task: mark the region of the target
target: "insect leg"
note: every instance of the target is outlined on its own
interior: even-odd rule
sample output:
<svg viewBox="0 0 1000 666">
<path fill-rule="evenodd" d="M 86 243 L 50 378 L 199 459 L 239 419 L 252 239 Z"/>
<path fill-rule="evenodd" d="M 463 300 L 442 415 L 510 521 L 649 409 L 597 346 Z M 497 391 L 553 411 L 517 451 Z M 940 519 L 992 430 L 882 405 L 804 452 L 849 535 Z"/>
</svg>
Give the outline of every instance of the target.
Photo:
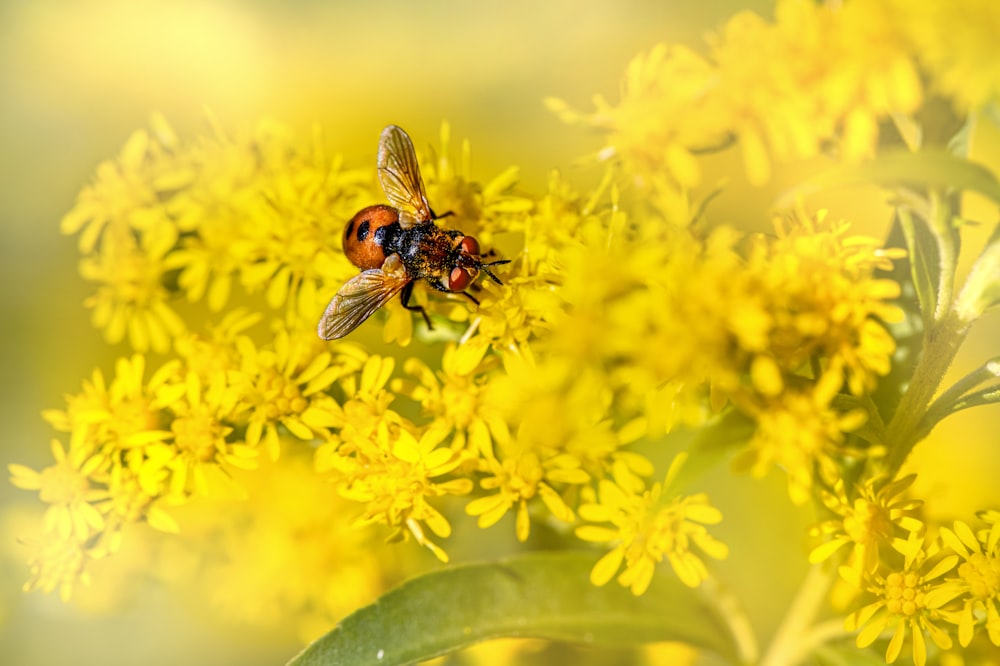
<svg viewBox="0 0 1000 666">
<path fill-rule="evenodd" d="M 433 330 L 433 327 L 429 318 L 424 308 L 419 305 L 410 305 L 409 302 L 415 282 L 411 281 L 404 286 L 401 292 L 401 301 L 404 308 L 411 311 L 418 311 L 423 317 L 429 330 Z"/>
</svg>

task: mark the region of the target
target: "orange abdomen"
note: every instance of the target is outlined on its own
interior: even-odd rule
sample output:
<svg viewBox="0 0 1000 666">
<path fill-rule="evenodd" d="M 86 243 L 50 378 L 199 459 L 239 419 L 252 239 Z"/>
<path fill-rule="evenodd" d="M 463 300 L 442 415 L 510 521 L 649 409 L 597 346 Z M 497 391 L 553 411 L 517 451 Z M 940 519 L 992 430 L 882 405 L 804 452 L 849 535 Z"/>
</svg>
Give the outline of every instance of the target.
<svg viewBox="0 0 1000 666">
<path fill-rule="evenodd" d="M 343 241 L 344 252 L 348 259 L 356 266 L 364 270 L 381 267 L 387 256 L 386 252 L 379 241 L 385 234 L 375 234 L 378 230 L 398 222 L 398 213 L 396 209 L 387 205 L 381 204 L 367 207 L 356 213 L 347 224 L 344 232 Z"/>
</svg>

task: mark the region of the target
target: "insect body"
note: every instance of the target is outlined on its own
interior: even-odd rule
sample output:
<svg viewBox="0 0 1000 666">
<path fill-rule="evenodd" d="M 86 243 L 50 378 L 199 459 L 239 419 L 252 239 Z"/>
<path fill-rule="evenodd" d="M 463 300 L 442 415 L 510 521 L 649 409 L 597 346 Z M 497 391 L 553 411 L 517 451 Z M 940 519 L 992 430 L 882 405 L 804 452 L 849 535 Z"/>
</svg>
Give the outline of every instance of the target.
<svg viewBox="0 0 1000 666">
<path fill-rule="evenodd" d="M 343 240 L 345 255 L 362 272 L 344 284 L 330 302 L 319 323 L 318 335 L 327 340 L 343 338 L 399 292 L 404 308 L 422 313 L 429 329 L 432 325 L 423 307 L 408 304 L 415 280 L 425 279 L 438 291 L 462 293 L 477 305 L 479 301 L 465 291 L 481 271 L 498 284 L 503 284 L 488 268 L 510 262 L 506 260 L 483 263 L 477 240 L 456 230 L 445 230 L 435 224 L 436 216 L 427 201 L 413 145 L 408 135 L 399 127 L 391 125 L 382 130 L 378 153 L 378 177 L 391 205 L 373 205 L 360 210 L 346 225 Z"/>
</svg>

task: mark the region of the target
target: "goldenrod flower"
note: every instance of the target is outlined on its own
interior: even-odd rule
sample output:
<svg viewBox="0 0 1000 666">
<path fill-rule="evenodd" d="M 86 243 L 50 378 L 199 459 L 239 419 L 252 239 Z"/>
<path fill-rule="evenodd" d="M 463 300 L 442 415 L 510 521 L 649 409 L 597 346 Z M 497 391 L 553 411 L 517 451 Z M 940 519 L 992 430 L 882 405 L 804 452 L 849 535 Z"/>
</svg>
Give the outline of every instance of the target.
<svg viewBox="0 0 1000 666">
<path fill-rule="evenodd" d="M 91 535 L 102 530 L 104 526 L 104 518 L 94 506 L 94 502 L 104 498 L 106 494 L 92 484 L 91 476 L 108 462 L 104 455 L 94 453 L 94 447 L 72 449 L 68 452 L 58 440 L 51 440 L 51 450 L 56 463 L 38 472 L 22 465 L 12 464 L 8 466 L 11 476 L 10 482 L 19 488 L 38 491 L 40 499 L 49 505 L 44 518 L 45 530 L 64 543 L 74 541 L 79 544 L 85 544 Z"/>
<path fill-rule="evenodd" d="M 194 177 L 194 169 L 189 157 L 178 155 L 178 139 L 162 114 L 155 114 L 151 120 L 151 132 L 141 129 L 132 133 L 116 160 L 109 160 L 98 166 L 95 181 L 81 192 L 73 209 L 62 218 L 61 229 L 64 234 L 80 233 L 79 246 L 82 254 L 89 254 L 96 248 L 105 232 L 123 235 L 128 231 L 139 232 L 161 225 L 166 221 L 166 212 L 161 202 L 172 192 L 188 185 Z"/>
<path fill-rule="evenodd" d="M 701 179 L 694 153 L 726 144 L 732 138 L 739 143 L 749 181 L 761 185 L 770 179 L 772 162 L 814 157 L 827 142 L 836 141 L 843 156 L 851 160 L 871 155 L 876 145 L 879 120 L 894 114 L 906 115 L 916 110 L 923 94 L 907 37 L 896 20 L 900 10 L 879 2 L 848 4 L 838 8 L 795 0 L 779 1 L 773 24 L 747 10 L 736 15 L 709 41 L 711 50 L 706 58 L 681 45 L 659 45 L 633 59 L 627 68 L 622 101 L 614 106 L 598 96 L 594 114 L 586 115 L 571 111 L 563 101 L 551 100 L 548 105 L 569 122 L 584 122 L 609 133 L 600 157 L 621 157 L 624 169 L 644 185 L 681 190 L 693 188 Z M 906 7 L 908 15 L 918 8 Z"/>
<path fill-rule="evenodd" d="M 161 427 L 165 425 L 163 410 L 172 398 L 170 392 L 164 392 L 165 387 L 176 384 L 179 362 L 170 360 L 154 372 L 147 381 L 144 377 L 146 365 L 145 356 L 136 354 L 129 358 L 121 358 L 116 361 L 114 376 L 109 385 L 100 370 L 95 370 L 90 381 L 84 381 L 82 394 L 66 396 L 67 410 L 48 410 L 42 414 L 57 430 L 71 433 L 71 448 L 105 450 L 109 453 L 141 446 L 166 439 L 170 433 Z"/>
<path fill-rule="evenodd" d="M 377 596 L 405 568 L 369 555 L 376 536 L 415 541 L 444 562 L 456 512 L 463 510 L 484 530 L 513 513 L 513 537 L 524 543 L 538 525 L 552 525 L 537 545 L 562 549 L 601 543 L 590 583 L 616 582 L 642 596 L 665 560 L 683 584 L 695 588 L 710 577 L 708 559 L 726 558 L 729 548 L 708 532 L 723 516 L 704 493 L 680 494 L 683 453 L 665 465 L 664 452 L 691 434 L 691 477 L 725 454 L 756 477 L 781 469 L 791 502 L 826 507 L 810 561 L 844 560 L 814 568 L 762 663 L 806 661 L 831 630 L 813 622 L 836 574 L 870 599 L 845 622 L 863 648 L 885 636 L 891 663 L 909 640 L 916 663 L 928 661 L 927 637 L 943 649 L 980 638 L 1000 646 L 1000 520 L 992 513 L 979 533 L 960 521 L 933 540 L 897 464 L 944 411 L 993 400 L 989 366 L 950 389 L 937 386 L 965 331 L 949 330 L 959 212 L 939 190 L 964 187 L 920 153 L 927 94 L 944 95 L 955 109 L 985 108 L 1000 90 L 996 64 L 983 64 L 994 15 L 982 0 L 968 0 L 969 23 L 949 26 L 942 10 L 887 0 L 847 3 L 778 0 L 772 19 L 744 11 L 730 18 L 700 52 L 682 45 L 658 45 L 629 62 L 619 101 L 598 97 L 592 114 L 549 100 L 562 119 L 602 131 L 597 186 L 578 192 L 555 170 L 542 194 L 521 190 L 516 166 L 478 180 L 467 141 L 455 151 L 449 125 L 420 161 L 428 199 L 448 227 L 476 236 L 487 254 L 505 260 L 499 283 L 481 279 L 469 287 L 479 305 L 414 284 L 413 300 L 435 318 L 431 331 L 396 299 L 346 342 L 317 339 L 314 326 L 330 296 L 357 273 L 338 246 L 346 222 L 361 207 L 387 200 L 374 167 L 328 155 L 320 131 L 305 139 L 270 121 L 228 131 L 211 116 L 207 134 L 182 143 L 161 118 L 129 139 L 119 158 L 105 164 L 62 223 L 64 232 L 79 235 L 82 276 L 96 288 L 86 303 L 108 342 L 126 341 L 132 351 L 44 416 L 69 444 L 53 443 L 53 464 L 39 471 L 11 464 L 11 483 L 38 493 L 47 510 L 32 554 L 29 587 L 67 595 L 140 524 L 172 536 L 156 546 L 184 556 L 158 573 L 168 580 L 196 577 L 225 616 L 264 626 L 293 616 L 303 638 Z M 701 156 L 733 147 L 751 185 L 766 184 L 777 167 L 784 181 L 807 162 L 834 161 L 840 174 L 877 175 L 880 186 L 908 183 L 893 199 L 909 251 L 908 273 L 893 264 L 908 255 L 803 205 L 775 214 L 729 207 L 723 224 L 704 189 L 712 165 Z M 730 623 L 742 662 L 757 661 L 738 605 L 703 589 Z M 916 290 L 922 308 L 925 350 L 898 332 Z M 858 167 L 897 136 L 879 136 L 892 126 L 915 154 Z M 967 165 L 981 194 L 996 189 L 982 170 Z M 916 237 L 902 208 L 912 208 L 922 233 Z M 147 350 L 165 356 L 147 373 Z M 916 372 L 907 379 L 903 365 L 916 358 Z M 947 44 L 952 33 L 967 39 L 959 48 Z"/>
<path fill-rule="evenodd" d="M 100 548 L 90 547 L 72 537 L 64 537 L 48 530 L 39 537 L 23 539 L 32 552 L 29 558 L 30 578 L 23 587 L 26 592 L 38 589 L 47 594 L 57 590 L 63 602 L 69 601 L 74 587 L 79 584 L 89 585 L 91 580 L 89 569 L 91 562 L 102 557 L 104 553 Z"/>
<path fill-rule="evenodd" d="M 396 393 L 404 392 L 422 405 L 424 416 L 430 417 L 437 427 L 446 427 L 454 433 L 451 447 L 458 451 L 467 451 L 467 456 L 473 459 L 490 454 L 491 446 L 491 431 L 507 427 L 496 411 L 483 403 L 483 388 L 489 379 L 489 372 L 499 366 L 495 358 L 483 359 L 488 348 L 469 344 L 458 346 L 449 343 L 443 352 L 440 371 L 435 373 L 422 360 L 410 357 L 403 368 L 418 381 L 414 386 L 403 382 L 393 383 Z"/>
<path fill-rule="evenodd" d="M 970 645 L 977 625 L 982 622 L 991 642 L 1000 647 L 1000 522 L 994 515 L 992 522 L 988 522 L 988 527 L 977 534 L 965 522 L 955 521 L 952 529 L 941 527 L 942 542 L 961 557 L 961 562 L 953 572 L 958 575 L 949 577 L 942 586 L 941 593 L 948 600 L 957 599 L 961 604 L 961 609 L 953 613 L 951 619 L 957 623 L 959 643 L 964 647 Z"/>
<path fill-rule="evenodd" d="M 310 471 L 309 461 L 300 455 L 289 455 L 274 463 L 264 458 L 254 471 L 235 470 L 232 481 L 242 494 L 213 493 L 194 504 L 176 509 L 185 529 L 170 541 L 168 552 L 153 565 L 153 573 L 177 588 L 197 590 L 217 622 L 240 628 L 271 632 L 278 626 L 304 642 L 313 640 L 355 609 L 376 599 L 386 580 L 395 580 L 412 569 L 402 561 L 389 562 L 372 554 L 381 544 L 370 531 L 357 528 L 351 504 L 335 496 L 330 486 Z M 217 514 L 226 515 L 225 521 L 214 520 Z"/>
<path fill-rule="evenodd" d="M 159 225 L 144 232 L 138 242 L 129 230 L 110 229 L 105 233 L 96 254 L 81 260 L 80 271 L 84 278 L 100 284 L 96 294 L 86 299 L 85 304 L 94 310 L 92 318 L 95 326 L 104 330 L 106 341 L 114 345 L 127 336 L 131 346 L 138 351 L 152 350 L 162 354 L 168 351 L 174 338 L 184 332 L 185 326 L 183 321 L 168 304 L 169 294 L 163 283 L 167 266 L 164 259 L 176 242 L 176 230 L 168 225 Z"/>
<path fill-rule="evenodd" d="M 226 313 L 218 324 L 209 325 L 207 334 L 190 333 L 177 339 L 175 346 L 178 356 L 182 358 L 188 371 L 195 373 L 203 383 L 210 383 L 220 376 L 230 377 L 240 366 L 240 348 L 247 343 L 243 341 L 247 336 L 246 331 L 262 319 L 261 313 L 251 312 L 243 308 L 235 308 Z"/>
<path fill-rule="evenodd" d="M 867 417 L 863 410 L 854 410 L 844 413 L 834 408 L 831 403 L 841 382 L 839 374 L 835 371 L 824 375 L 816 386 L 807 391 L 783 390 L 777 397 L 744 408 L 756 421 L 757 429 L 741 455 L 733 464 L 736 469 L 761 477 L 773 466 L 783 469 L 787 475 L 789 496 L 795 504 L 807 502 L 816 480 L 833 485 L 841 474 L 838 459 L 850 453 L 843 446 L 846 435 L 863 424 Z"/>
<path fill-rule="evenodd" d="M 992 0 L 965 0 L 945 5 L 938 3 L 920 4 L 919 8 L 910 3 L 899 0 L 887 0 L 886 4 L 894 19 L 902 26 L 912 43 L 911 49 L 933 76 L 932 83 L 935 89 L 955 99 L 962 109 L 974 110 L 997 99 L 1000 94 L 1000 65 L 996 56 L 995 36 L 1000 28 L 1000 13 Z"/>
<path fill-rule="evenodd" d="M 294 335 L 285 330 L 280 330 L 274 340 L 273 349 L 256 347 L 247 337 L 239 340 L 242 366 L 234 383 L 241 399 L 250 410 L 246 434 L 246 443 L 253 448 L 261 444 L 271 459 L 276 461 L 280 452 L 278 427 L 281 426 L 297 438 L 308 441 L 322 437 L 333 423 L 339 410 L 332 398 L 323 391 L 343 373 L 343 369 L 332 363 L 334 357 L 328 352 L 319 352 L 319 342 L 300 333 Z"/>
<path fill-rule="evenodd" d="M 681 581 L 693 588 L 709 576 L 704 563 L 691 549 L 692 545 L 713 559 L 724 559 L 728 553 L 727 546 L 710 535 L 704 525 L 718 523 L 722 518 L 721 513 L 711 505 L 704 494 L 670 497 L 663 495 L 663 488 L 669 486 L 684 460 L 682 455 L 674 459 L 664 483 L 656 482 L 648 491 L 638 478 L 619 465 L 614 471 L 614 480 L 600 480 L 598 501 L 580 506 L 580 517 L 588 522 L 611 523 L 612 527 L 587 525 L 576 528 L 577 536 L 586 541 L 615 544 L 614 548 L 600 559 L 591 572 L 591 581 L 596 585 L 604 585 L 618 572 L 624 561 L 625 569 L 618 577 L 618 582 L 640 596 L 649 586 L 657 564 L 666 558 Z"/>
<path fill-rule="evenodd" d="M 469 140 L 462 141 L 460 155 L 456 164 L 451 155 L 451 126 L 446 122 L 441 124 L 439 137 L 440 147 L 435 159 L 423 160 L 421 169 L 426 183 L 428 197 L 438 214 L 452 213 L 454 224 L 449 220 L 449 225 L 475 237 L 486 247 L 494 247 L 494 234 L 510 230 L 512 219 L 530 211 L 535 203 L 529 198 L 513 193 L 518 177 L 518 167 L 509 167 L 487 182 L 478 183 L 473 173 Z"/>
<path fill-rule="evenodd" d="M 844 627 L 849 631 L 859 630 L 856 641 L 858 647 L 867 647 L 888 630 L 892 633 L 886 652 L 886 663 L 894 663 L 899 656 L 907 637 L 911 639 L 913 660 L 917 666 L 924 666 L 927 660 L 926 635 L 941 649 L 951 648 L 952 641 L 946 630 L 939 626 L 945 618 L 940 606 L 948 599 L 935 593 L 943 583 L 936 580 L 954 568 L 959 558 L 953 555 L 938 556 L 940 550 L 938 545 L 913 531 L 906 540 L 896 539 L 892 545 L 904 558 L 901 566 L 888 567 L 875 574 L 866 577 L 868 591 L 875 596 L 876 600 L 848 617 Z"/>
<path fill-rule="evenodd" d="M 442 561 L 448 561 L 447 553 L 426 536 L 422 526 L 426 524 L 437 537 L 448 537 L 452 529 L 446 517 L 431 505 L 427 500 L 449 494 L 464 495 L 471 491 L 472 483 L 467 479 L 437 480 L 456 469 L 462 460 L 453 449 L 438 446 L 447 434 L 447 429 L 428 430 L 418 439 L 407 430 L 382 422 L 369 439 L 355 438 L 324 453 L 324 468 L 336 472 L 332 480 L 341 496 L 347 499 L 365 504 L 366 508 L 359 520 L 359 524 L 380 523 L 396 529 L 391 538 L 404 538 L 411 533 L 416 541 L 430 550 Z"/>
<path fill-rule="evenodd" d="M 241 395 L 228 383 L 226 374 L 218 374 L 206 382 L 193 372 L 188 372 L 184 382 L 177 387 L 184 391 L 181 397 L 171 402 L 172 419 L 170 425 L 172 436 L 169 442 L 152 444 L 145 449 L 143 459 L 134 471 L 139 476 L 140 484 L 153 496 L 169 496 L 176 500 L 184 500 L 192 493 L 202 495 L 208 494 L 206 474 L 206 466 L 220 465 L 224 467 L 252 468 L 257 465 L 257 451 L 253 446 L 231 441 L 229 437 L 242 407 L 239 403 Z"/>
<path fill-rule="evenodd" d="M 849 565 L 854 572 L 852 578 L 860 581 L 862 573 L 874 573 L 881 562 L 884 553 L 901 534 L 916 532 L 923 528 L 923 523 L 913 515 L 922 505 L 921 501 L 903 497 L 916 478 L 915 474 L 888 482 L 884 477 L 870 479 L 848 497 L 844 481 L 838 478 L 831 491 L 822 491 L 821 496 L 826 507 L 838 517 L 823 522 L 814 528 L 815 533 L 833 536 L 810 552 L 809 561 L 815 563 L 825 561 L 846 545 L 853 545 Z"/>
<path fill-rule="evenodd" d="M 478 517 L 478 526 L 485 529 L 496 523 L 510 510 L 516 508 L 515 532 L 519 541 L 526 541 L 530 533 L 530 518 L 527 503 L 538 496 L 554 517 L 569 523 L 575 519 L 573 512 L 551 485 L 558 481 L 565 483 L 580 483 L 586 481 L 586 475 L 574 467 L 562 468 L 552 463 L 547 469 L 536 453 L 529 451 L 522 451 L 513 453 L 505 453 L 501 459 L 489 458 L 481 466 L 485 476 L 480 482 L 483 490 L 497 492 L 472 500 L 466 507 L 467 514 Z"/>
</svg>

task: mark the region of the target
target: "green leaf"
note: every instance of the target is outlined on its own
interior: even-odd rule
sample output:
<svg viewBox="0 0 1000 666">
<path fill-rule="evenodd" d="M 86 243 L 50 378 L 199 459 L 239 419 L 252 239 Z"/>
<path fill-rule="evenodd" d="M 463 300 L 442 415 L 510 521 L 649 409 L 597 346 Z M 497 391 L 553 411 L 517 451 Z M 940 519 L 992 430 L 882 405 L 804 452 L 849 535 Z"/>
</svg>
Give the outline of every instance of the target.
<svg viewBox="0 0 1000 666">
<path fill-rule="evenodd" d="M 990 170 L 966 159 L 941 151 L 924 151 L 913 153 L 906 151 L 887 152 L 871 161 L 852 164 L 841 164 L 820 173 L 782 195 L 779 200 L 779 208 L 793 205 L 797 198 L 814 194 L 830 188 L 870 184 L 886 186 L 904 186 L 949 188 L 979 192 L 1000 204 L 1000 183 Z"/>
<path fill-rule="evenodd" d="M 980 256 L 978 257 L 969 274 L 955 305 L 956 314 L 964 322 L 970 323 L 990 309 L 1000 304 L 1000 225 L 998 225 Z"/>
<path fill-rule="evenodd" d="M 969 393 L 962 398 L 951 405 L 950 413 L 954 413 L 969 408 L 986 405 L 1000 403 L 1000 387 L 994 387 Z"/>
<path fill-rule="evenodd" d="M 929 327 L 936 317 L 938 295 L 942 278 L 941 259 L 937 238 L 923 219 L 914 219 L 912 212 L 903 206 L 896 210 L 907 247 L 907 261 L 910 268 L 910 277 L 917 296 L 924 327 Z"/>
<path fill-rule="evenodd" d="M 959 411 L 973 407 L 1000 402 L 1000 385 L 996 385 L 1000 377 L 1000 357 L 995 357 L 961 379 L 941 394 L 928 409 L 921 423 L 921 433 L 926 435 L 944 418 Z M 990 383 L 987 387 L 973 390 L 985 383 Z"/>
<path fill-rule="evenodd" d="M 615 583 L 596 588 L 589 580 L 590 570 L 601 555 L 596 552 L 566 551 L 526 553 L 492 563 L 455 566 L 419 577 L 383 595 L 381 599 L 347 617 L 334 630 L 314 642 L 290 662 L 290 666 L 351 665 L 357 666 L 403 664 L 438 656 L 476 642 L 499 637 L 529 637 L 610 646 L 634 645 L 645 642 L 680 641 L 712 651 L 733 662 L 737 662 L 735 644 L 725 625 L 696 590 L 688 588 L 666 571 L 656 577 L 645 595 L 637 597 Z"/>
<path fill-rule="evenodd" d="M 897 404 L 909 383 L 923 344 L 923 336 L 926 324 L 923 319 L 922 308 L 913 283 L 913 275 L 908 256 L 907 260 L 894 262 L 890 271 L 878 271 L 878 276 L 891 279 L 900 285 L 902 292 L 896 304 L 903 309 L 904 317 L 900 322 L 883 322 L 897 343 L 896 350 L 893 355 L 890 373 L 879 380 L 877 389 L 872 396 L 873 403 L 883 409 Z M 907 244 L 899 216 L 897 214 L 885 244 L 888 247 L 899 247 Z M 892 415 L 884 411 L 880 414 L 885 419 Z"/>
</svg>

